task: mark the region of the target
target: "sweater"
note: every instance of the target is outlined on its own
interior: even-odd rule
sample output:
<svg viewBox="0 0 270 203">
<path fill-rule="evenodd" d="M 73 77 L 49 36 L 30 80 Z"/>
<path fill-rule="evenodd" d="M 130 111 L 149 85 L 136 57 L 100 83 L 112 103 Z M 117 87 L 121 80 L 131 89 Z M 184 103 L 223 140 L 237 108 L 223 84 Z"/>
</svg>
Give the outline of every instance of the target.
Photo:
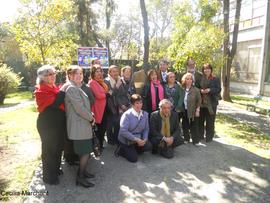
<svg viewBox="0 0 270 203">
<path fill-rule="evenodd" d="M 130 109 L 125 112 L 122 116 L 120 122 L 120 128 L 118 136 L 118 140 L 122 143 L 124 144 L 128 144 L 128 141 L 135 141 L 135 138 L 139 138 L 141 139 L 148 140 L 149 127 L 148 118 L 148 113 L 144 111 L 143 112 L 143 116 L 139 119 L 133 114 L 132 109 L 131 107 Z"/>
</svg>

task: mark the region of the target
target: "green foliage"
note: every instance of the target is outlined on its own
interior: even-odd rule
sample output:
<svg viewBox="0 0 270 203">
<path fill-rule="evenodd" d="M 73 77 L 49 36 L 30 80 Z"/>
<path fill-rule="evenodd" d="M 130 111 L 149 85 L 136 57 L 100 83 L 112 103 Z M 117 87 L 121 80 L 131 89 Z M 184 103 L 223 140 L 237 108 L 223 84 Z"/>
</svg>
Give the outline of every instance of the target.
<svg viewBox="0 0 270 203">
<path fill-rule="evenodd" d="M 223 36 L 223 32 L 221 28 L 213 22 L 216 13 L 220 7 L 218 1 L 210 0 L 201 0 L 197 6 L 197 13 L 194 12 L 192 6 L 188 1 L 184 1 L 181 5 L 175 8 L 177 14 L 174 18 L 174 29 L 172 39 L 172 43 L 168 50 L 169 50 L 170 56 L 174 62 L 175 60 L 174 69 L 179 70 L 185 69 L 185 63 L 188 57 L 193 57 L 199 67 L 205 63 L 210 63 L 214 65 L 214 67 L 221 67 L 222 61 L 221 49 L 222 45 Z"/>
<path fill-rule="evenodd" d="M 171 42 L 170 38 L 162 38 L 164 39 L 154 37 L 154 38 L 151 39 L 150 42 L 150 60 L 159 60 L 164 58 L 168 58 L 169 56 L 167 50 L 168 47 L 170 46 Z"/>
<path fill-rule="evenodd" d="M 11 69 L 10 67 L 9 67 L 5 64 L 4 64 L 0 66 L 0 104 L 3 104 L 5 98 L 7 94 L 11 92 L 17 88 L 20 84 L 21 79 L 18 74 L 14 73 Z"/>
<path fill-rule="evenodd" d="M 26 61 L 28 64 L 35 63 L 39 63 L 44 64 L 48 63 L 60 66 L 64 66 L 71 63 L 73 55 L 75 55 L 77 45 L 73 42 L 78 38 L 72 31 L 71 33 L 70 24 L 73 19 L 72 12 L 73 2 L 70 0 L 25 0 L 23 3 L 23 7 L 20 11 L 20 15 L 16 22 L 12 27 L 12 31 L 15 35 L 21 51 L 25 54 Z"/>
</svg>

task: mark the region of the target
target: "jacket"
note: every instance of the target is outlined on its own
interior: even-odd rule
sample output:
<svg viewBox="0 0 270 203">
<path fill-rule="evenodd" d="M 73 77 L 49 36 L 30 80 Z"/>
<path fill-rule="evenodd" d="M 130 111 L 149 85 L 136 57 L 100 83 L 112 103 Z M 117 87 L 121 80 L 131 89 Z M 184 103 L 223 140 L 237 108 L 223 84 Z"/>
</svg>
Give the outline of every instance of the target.
<svg viewBox="0 0 270 203">
<path fill-rule="evenodd" d="M 103 121 L 102 120 L 106 105 L 106 95 L 105 91 L 101 85 L 95 80 L 90 80 L 89 85 L 95 98 L 95 101 L 93 105 L 92 106 L 92 112 L 94 113 L 95 121 L 95 122 L 99 124 Z"/>
<path fill-rule="evenodd" d="M 131 108 L 125 112 L 124 113 L 121 118 L 120 121 L 120 128 L 118 136 L 118 140 L 122 143 L 124 144 L 128 144 L 128 141 L 135 141 L 136 136 L 138 138 L 140 138 L 146 140 L 148 140 L 149 127 L 148 118 L 148 113 L 144 111 L 142 116 L 139 121 L 138 119 L 132 112 L 132 108 Z"/>
<path fill-rule="evenodd" d="M 189 93 L 187 99 L 187 114 L 189 119 L 194 119 L 196 110 L 199 106 L 200 108 L 201 102 L 201 96 L 200 92 L 198 88 L 192 86 L 189 91 Z M 185 109 L 184 104 L 183 102 L 183 110 Z"/>
<path fill-rule="evenodd" d="M 184 91 L 182 87 L 178 84 L 176 82 L 175 86 L 176 90 L 175 89 L 175 94 L 173 96 L 173 101 L 174 109 L 177 110 L 181 111 L 182 106 L 184 99 Z M 170 96 L 167 93 L 166 88 L 167 90 L 167 85 L 164 86 L 165 98 L 167 98 Z"/>
<path fill-rule="evenodd" d="M 90 108 L 90 104 L 89 100 L 87 96 L 80 87 L 76 86 L 71 80 L 70 82 L 70 86 L 67 88 L 65 98 L 66 115 L 67 119 L 67 130 L 69 139 L 74 140 L 78 140 L 91 139 L 92 137 L 92 126 L 90 122 L 92 122 L 93 118 L 92 113 Z"/>
<path fill-rule="evenodd" d="M 149 138 L 153 145 L 157 145 L 161 140 L 163 137 L 162 133 L 161 135 L 162 122 L 162 118 L 161 117 L 159 109 L 158 111 L 152 112 L 150 118 L 150 133 Z M 181 132 L 179 126 L 179 119 L 177 113 L 173 111 L 171 111 L 170 122 L 170 133 L 173 138 L 174 136 L 174 140 L 178 139 L 181 135 Z"/>
</svg>

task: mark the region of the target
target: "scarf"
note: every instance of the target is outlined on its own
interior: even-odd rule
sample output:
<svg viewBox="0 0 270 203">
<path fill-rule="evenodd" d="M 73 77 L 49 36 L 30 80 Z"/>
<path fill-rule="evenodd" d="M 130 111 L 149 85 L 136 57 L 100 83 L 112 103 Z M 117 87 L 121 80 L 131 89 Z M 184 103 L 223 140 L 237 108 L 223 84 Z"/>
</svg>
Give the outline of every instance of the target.
<svg viewBox="0 0 270 203">
<path fill-rule="evenodd" d="M 105 91 L 106 95 L 109 91 L 109 88 L 107 84 L 105 83 L 103 79 L 96 79 L 97 82 L 102 86 Z"/>
<path fill-rule="evenodd" d="M 155 111 L 157 109 L 156 98 L 158 96 L 159 100 L 162 101 L 160 100 L 164 99 L 164 91 L 162 85 L 161 85 L 159 80 L 157 80 L 157 82 L 155 84 L 157 86 L 158 90 L 158 95 L 157 94 L 156 96 L 155 86 L 154 88 L 154 83 L 151 81 L 150 85 L 151 87 L 150 86 L 151 92 L 152 106 L 152 110 Z"/>
<path fill-rule="evenodd" d="M 166 137 L 170 137 L 171 136 L 170 131 L 170 118 L 171 114 L 169 114 L 166 118 L 165 115 L 161 112 L 163 111 L 160 111 L 160 115 L 162 119 L 162 123 L 161 134 Z"/>
<path fill-rule="evenodd" d="M 115 89 L 113 88 L 115 88 L 117 83 L 120 79 L 120 77 L 116 78 L 118 79 L 116 80 L 113 78 L 108 74 L 108 76 L 111 88 Z"/>
<path fill-rule="evenodd" d="M 35 85 L 35 98 L 37 106 L 37 111 L 41 113 L 42 112 L 55 101 L 57 95 L 59 91 L 59 87 L 58 87 L 54 85 L 52 87 L 45 84 Z M 62 103 L 59 107 L 59 109 L 64 110 L 64 103 Z"/>
<path fill-rule="evenodd" d="M 204 107 L 206 107 L 208 110 L 210 115 L 213 115 L 214 113 L 212 106 L 211 98 L 210 98 L 209 94 L 201 94 L 202 102 L 201 106 Z M 209 86 L 210 79 L 211 80 L 215 79 L 214 78 L 211 73 L 208 79 L 206 76 L 204 76 L 202 77 L 200 85 L 202 89 L 207 89 Z"/>
</svg>

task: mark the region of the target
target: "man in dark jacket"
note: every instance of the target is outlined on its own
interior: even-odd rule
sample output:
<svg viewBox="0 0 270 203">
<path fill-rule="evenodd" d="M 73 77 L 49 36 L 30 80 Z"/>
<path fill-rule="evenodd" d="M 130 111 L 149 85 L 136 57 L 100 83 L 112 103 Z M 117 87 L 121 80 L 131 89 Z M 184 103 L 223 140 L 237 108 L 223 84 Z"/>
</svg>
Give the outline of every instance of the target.
<svg viewBox="0 0 270 203">
<path fill-rule="evenodd" d="M 196 88 L 200 88 L 200 84 L 202 76 L 202 73 L 197 70 L 196 67 L 196 63 L 194 59 L 192 58 L 188 58 L 186 64 L 186 71 L 185 73 L 191 73 L 193 78 L 193 86 L 198 87 Z M 180 75 L 180 82 L 182 78 L 182 77 L 184 74 L 183 72 L 183 74 Z"/>
<path fill-rule="evenodd" d="M 159 153 L 166 158 L 171 158 L 175 155 L 173 149 L 183 143 L 183 139 L 181 136 L 181 132 L 179 128 L 179 121 L 177 113 L 171 110 L 172 105 L 170 101 L 167 99 L 162 99 L 159 104 L 160 110 L 158 110 L 152 113 L 150 119 L 150 140 L 153 146 L 152 154 L 153 153 Z"/>
</svg>

